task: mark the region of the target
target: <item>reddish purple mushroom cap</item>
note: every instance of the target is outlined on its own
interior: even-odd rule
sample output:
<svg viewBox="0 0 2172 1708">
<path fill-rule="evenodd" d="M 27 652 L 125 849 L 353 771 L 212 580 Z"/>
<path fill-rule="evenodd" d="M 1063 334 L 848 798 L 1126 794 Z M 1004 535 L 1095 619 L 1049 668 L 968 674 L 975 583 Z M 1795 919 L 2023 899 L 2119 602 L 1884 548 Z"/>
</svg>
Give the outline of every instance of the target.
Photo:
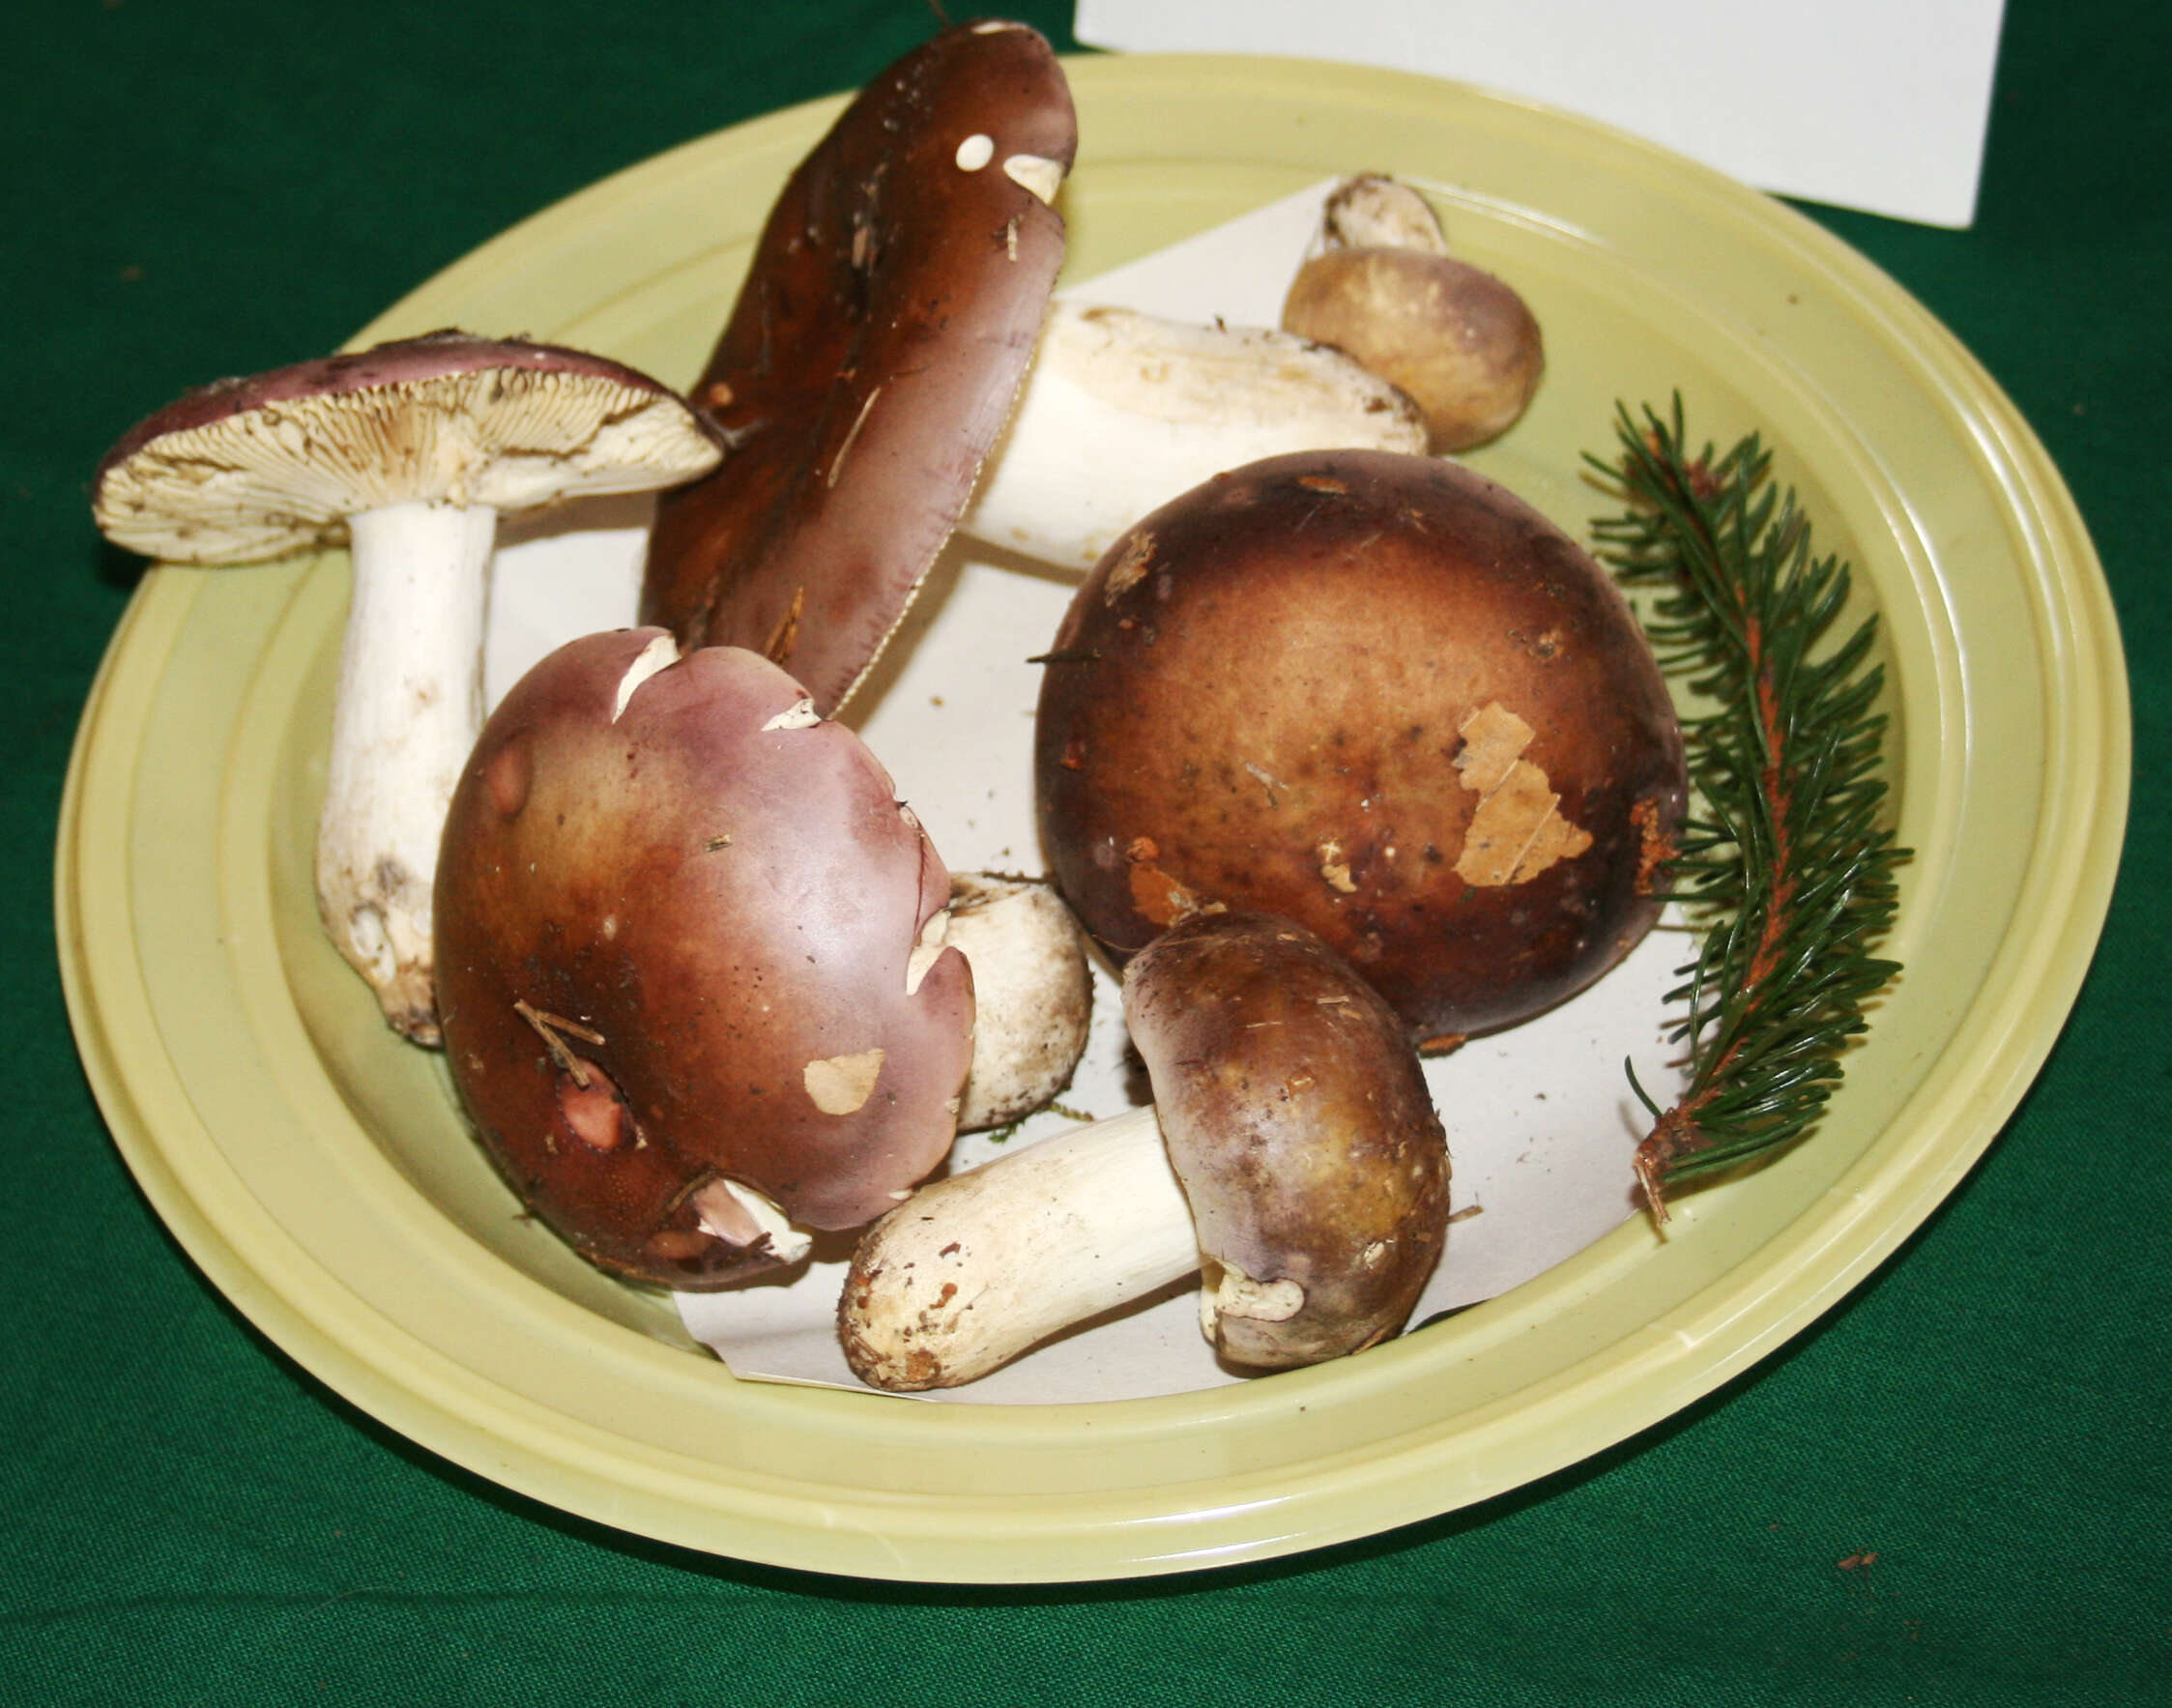
<svg viewBox="0 0 2172 1708">
<path fill-rule="evenodd" d="M 724 1181 L 752 1191 L 807 1229 L 851 1229 L 887 1210 L 947 1154 L 971 1047 L 973 990 L 964 957 L 940 945 L 949 874 L 881 765 L 845 726 L 817 718 L 800 684 L 743 649 L 705 649 L 681 656 L 663 631 L 642 628 L 577 639 L 535 666 L 492 714 L 454 797 L 438 872 L 437 962 L 444 1038 L 453 1080 L 490 1152 L 530 1207 L 602 1267 L 684 1289 L 727 1285 L 776 1260 L 764 1240 L 731 1228 L 731 1202 L 708 1189 Z"/>
</svg>

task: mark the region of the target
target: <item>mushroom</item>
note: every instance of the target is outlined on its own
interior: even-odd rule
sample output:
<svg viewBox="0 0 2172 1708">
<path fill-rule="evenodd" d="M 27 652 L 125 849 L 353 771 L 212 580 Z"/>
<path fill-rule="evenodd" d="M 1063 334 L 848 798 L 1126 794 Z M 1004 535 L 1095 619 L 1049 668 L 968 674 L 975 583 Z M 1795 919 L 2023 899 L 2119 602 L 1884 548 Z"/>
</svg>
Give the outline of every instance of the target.
<svg viewBox="0 0 2172 1708">
<path fill-rule="evenodd" d="M 1353 450 L 1272 458 L 1209 481 L 1144 519 L 1107 554 L 1074 595 L 1051 650 L 1035 720 L 1036 803 L 1052 873 L 1087 932 L 1119 965 L 1189 911 L 1211 905 L 1258 909 L 1300 921 L 1347 958 L 1427 1044 L 1516 1024 L 1580 990 L 1628 953 L 1659 914 L 1655 876 L 1669 854 L 1687 796 L 1681 736 L 1665 681 L 1625 599 L 1585 551 L 1507 489 L 1441 459 Z"/>
<path fill-rule="evenodd" d="M 590 635 L 560 648 L 526 674 L 490 716 L 451 801 L 437 874 L 437 971 L 449 1068 L 484 1145 L 526 1204 L 593 1262 L 623 1276 L 691 1291 L 721 1288 L 799 1257 L 812 1230 L 855 1229 L 893 1205 L 947 1154 L 971 1050 L 973 985 L 965 958 L 942 943 L 950 876 L 885 771 L 851 730 L 817 715 L 803 686 L 755 653 L 718 647 L 681 654 L 667 632 L 651 628 Z"/>
<path fill-rule="evenodd" d="M 989 873 L 955 874 L 943 941 L 964 954 L 972 971 L 977 1012 L 971 1062 L 957 1121 L 961 1133 L 1008 1125 L 1044 1107 L 1068 1084 L 1086 1046 L 1092 1004 L 1092 984 L 1082 931 L 1050 882 Z"/>
<path fill-rule="evenodd" d="M 319 909 L 332 941 L 372 986 L 391 1024 L 420 1044 L 437 1042 L 430 962 L 432 873 L 447 801 L 481 722 L 481 665 L 488 570 L 498 513 L 577 496 L 641 492 L 702 475 L 720 459 L 719 442 L 673 392 L 649 376 L 600 357 L 548 345 L 443 331 L 192 391 L 136 426 L 108 452 L 98 473 L 92 503 L 98 525 L 116 543 L 176 564 L 216 565 L 257 561 L 348 540 L 353 573 L 315 860 Z"/>
<path fill-rule="evenodd" d="M 1446 239 L 1429 204 L 1411 188 L 1378 175 L 1364 175 L 1341 185 L 1324 208 L 1320 251 L 1303 263 L 1286 298 L 1281 323 L 1286 331 L 1342 350 L 1410 395 L 1423 410 L 1433 450 L 1463 450 L 1497 436 L 1521 417 L 1545 368 L 1541 327 L 1522 298 L 1501 279 L 1449 254 Z"/>
<path fill-rule="evenodd" d="M 869 1230 L 856 1250 L 840 1302 L 840 1333 L 851 1368 L 870 1385 L 901 1391 L 954 1386 L 988 1374 L 1050 1336 L 1203 1269 L 1201 1330 L 1226 1360 L 1252 1370 L 1287 1369 L 1354 1352 L 1399 1330 L 1443 1251 L 1448 1208 L 1448 1149 L 1418 1062 L 1396 1018 L 1363 980 L 1313 935 L 1269 915 L 1201 912 L 1166 933 L 1125 970 L 1124 1013 L 1158 1101 L 1150 1108 L 1063 1135 L 921 1189 Z"/>
<path fill-rule="evenodd" d="M 1414 452 L 1426 449 L 1426 429 L 1416 405 L 1394 386 L 1341 351 L 1277 330 L 1187 323 L 1124 308 L 1063 302 L 1052 306 L 1025 390 L 960 527 L 975 538 L 1079 571 L 1089 569 L 1114 540 L 1139 517 L 1209 477 L 1269 455 L 1339 445 Z"/>
<path fill-rule="evenodd" d="M 1025 25 L 990 21 L 944 30 L 871 82 L 791 176 L 769 217 L 728 322 L 693 393 L 735 445 L 727 469 L 660 505 L 645 571 L 642 620 L 671 627 L 683 645 L 743 646 L 792 670 L 825 715 L 840 706 L 883 648 L 963 509 L 1028 363 L 1064 247 L 1063 222 L 1049 205 L 1073 159 L 1077 128 L 1066 82 L 1048 42 Z"/>
</svg>

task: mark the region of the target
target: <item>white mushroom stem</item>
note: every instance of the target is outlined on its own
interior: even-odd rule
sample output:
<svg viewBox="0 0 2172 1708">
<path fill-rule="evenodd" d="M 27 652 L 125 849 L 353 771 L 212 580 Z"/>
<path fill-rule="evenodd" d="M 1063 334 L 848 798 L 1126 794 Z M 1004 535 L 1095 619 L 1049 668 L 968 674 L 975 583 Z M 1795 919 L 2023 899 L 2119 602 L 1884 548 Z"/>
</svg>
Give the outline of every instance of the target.
<svg viewBox="0 0 2172 1708">
<path fill-rule="evenodd" d="M 1123 308 L 1059 303 L 1052 305 L 1027 383 L 959 528 L 974 538 L 1070 568 L 1089 569 L 1123 531 L 1157 507 L 1214 476 L 1266 456 L 1307 449 L 1350 447 L 1423 452 L 1427 434 L 1415 407 L 1400 391 L 1343 354 L 1278 331 L 1189 324 Z"/>
<path fill-rule="evenodd" d="M 317 833 L 316 881 L 320 914 L 336 947 L 375 989 L 390 1024 L 420 1043 L 438 1042 L 431 967 L 432 883 L 448 802 L 480 729 L 482 650 L 497 511 L 492 507 L 408 503 L 365 510 L 350 518 L 354 584 L 341 652 L 326 796 Z"/>
<path fill-rule="evenodd" d="M 1172 1166 L 1151 1106 L 1064 1132 L 979 1168 L 922 1188 L 875 1226 L 859 1244 L 841 1300 L 840 1328 L 848 1358 L 862 1380 L 893 1391 L 953 1386 L 983 1376 L 1057 1332 L 1130 1303 L 1198 1271 L 1201 1261 L 1191 1210 Z"/>
</svg>

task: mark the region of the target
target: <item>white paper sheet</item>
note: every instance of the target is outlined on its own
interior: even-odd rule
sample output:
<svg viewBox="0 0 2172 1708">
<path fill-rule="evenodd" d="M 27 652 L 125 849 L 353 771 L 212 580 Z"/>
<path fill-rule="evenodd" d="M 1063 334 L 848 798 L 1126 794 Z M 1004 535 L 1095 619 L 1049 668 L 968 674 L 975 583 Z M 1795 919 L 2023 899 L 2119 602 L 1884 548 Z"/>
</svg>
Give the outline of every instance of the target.
<svg viewBox="0 0 2172 1708">
<path fill-rule="evenodd" d="M 1304 0 L 1078 0 L 1075 30 L 1082 43 L 1136 51 L 1247 52 L 1353 62 L 1425 72 L 1512 93 L 1608 122 L 1768 190 L 1940 225 L 1968 226 L 1974 216 L 2003 9 L 2001 0 L 1820 0 L 1820 4 L 1743 4 L 1738 0 L 1645 0 L 1632 7 L 1600 0 L 1347 0 L 1326 6 Z"/>
<path fill-rule="evenodd" d="M 1642 1128 L 1622 1067 L 1626 1057 L 1657 1095 L 1678 1083 L 1663 1034 L 1664 995 L 1691 945 L 1680 932 L 1664 928 L 1591 991 L 1539 1020 L 1430 1063 L 1427 1075 L 1451 1141 L 1454 1212 L 1446 1257 L 1411 1320 L 1495 1295 L 1582 1249 L 1636 1211 L 1630 1157 Z M 1075 576 L 1018 561 L 990 563 L 954 541 L 883 660 L 848 711 L 953 870 L 1043 870 L 1032 809 L 1031 732 L 1041 668 L 1026 661 L 1046 649 L 1077 584 Z M 648 506 L 624 504 L 542 532 L 510 533 L 498 557 L 485 677 L 492 705 L 531 663 L 566 639 L 633 620 Z M 1072 289 L 1082 299 L 1233 324 L 1269 324 L 1318 223 L 1323 184 Z M 935 1399 L 962 1403 L 1059 1403 L 1185 1392 L 1243 1378 L 1219 1366 L 1200 1333 L 1193 1290 L 1184 1287 L 1148 1307 L 1038 1349 L 1004 1372 Z M 783 1279 L 679 1300 L 684 1323 L 741 1377 L 855 1386 L 832 1326 L 849 1253 L 841 1239 L 817 1248 L 818 1260 Z M 1126 1070 L 1119 996 L 1100 970 L 1089 1050 L 1061 1104 L 1097 1119 L 1117 1114 L 1146 1095 Z M 967 1168 L 1071 1125 L 1070 1115 L 1044 1111 L 999 1145 L 983 1135 L 962 1138 L 951 1166 Z"/>
</svg>

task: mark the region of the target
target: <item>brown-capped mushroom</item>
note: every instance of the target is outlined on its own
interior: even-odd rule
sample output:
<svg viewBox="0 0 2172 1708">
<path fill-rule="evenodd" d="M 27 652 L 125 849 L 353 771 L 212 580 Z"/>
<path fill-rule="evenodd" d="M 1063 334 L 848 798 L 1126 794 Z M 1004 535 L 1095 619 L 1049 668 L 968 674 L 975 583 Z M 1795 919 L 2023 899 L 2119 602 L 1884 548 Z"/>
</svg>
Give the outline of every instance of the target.
<svg viewBox="0 0 2172 1708">
<path fill-rule="evenodd" d="M 1423 411 L 1433 450 L 1452 453 L 1499 436 L 1522 415 L 1545 370 L 1541 325 L 1520 294 L 1502 279 L 1452 255 L 1431 206 L 1410 187 L 1377 175 L 1364 175 L 1340 185 L 1324 209 L 1320 251 L 1303 263 L 1285 300 L 1283 329 L 1343 351 L 1409 394 Z"/>
<path fill-rule="evenodd" d="M 493 1158 L 529 1206 L 598 1265 L 688 1291 L 723 1287 L 798 1255 L 793 1230 L 850 1230 L 889 1208 L 946 1155 L 971 1048 L 973 987 L 965 960 L 941 942 L 950 877 L 887 774 L 852 731 L 817 715 L 802 686 L 755 653 L 717 647 L 681 655 L 665 631 L 640 628 L 586 637 L 559 649 L 523 677 L 490 717 L 451 802 L 438 872 L 438 975 L 448 1060 L 455 1086 Z"/>
<path fill-rule="evenodd" d="M 447 800 L 479 727 L 487 576 L 498 514 L 579 496 L 641 492 L 691 478 L 716 466 L 721 444 L 676 394 L 649 376 L 595 355 L 546 345 L 443 332 L 203 387 L 145 420 L 110 449 L 99 470 L 92 502 L 99 527 L 117 543 L 174 564 L 251 563 L 344 540 L 351 546 L 352 580 L 315 862 L 319 908 L 332 941 L 373 987 L 391 1024 L 420 1043 L 438 1041 L 430 971 L 431 880 Z"/>
<path fill-rule="evenodd" d="M 693 395 L 735 443 L 727 469 L 660 506 L 646 568 L 642 620 L 671 627 L 685 646 L 727 644 L 754 650 L 791 670 L 825 714 L 839 707 L 882 650 L 954 526 L 1012 403 L 1033 349 L 1064 247 L 1063 222 L 1050 206 L 1076 150 L 1076 124 L 1066 81 L 1046 40 L 1023 24 L 985 21 L 945 30 L 873 79 L 792 176 L 772 211 L 727 325 Z"/>
<path fill-rule="evenodd" d="M 851 1367 L 869 1384 L 897 1391 L 955 1386 L 990 1373 L 1048 1337 L 1202 1269 L 1202 1332 L 1231 1363 L 1265 1371 L 1319 1362 L 1369 1346 L 1400 1329 L 1443 1250 L 1448 1207 L 1448 1149 L 1415 1054 L 1386 1004 L 1317 938 L 1282 919 L 1228 912 L 1199 915 L 1168 933 L 1125 970 L 1124 1011 L 1158 1100 L 1152 1108 L 1056 1138 L 919 1190 L 861 1239 L 840 1300 L 840 1333 Z"/>
<path fill-rule="evenodd" d="M 1195 910 L 1221 905 L 1271 911 L 1317 931 L 1380 990 L 1421 1041 L 1496 1028 L 1532 1016 L 1585 986 L 1620 959 L 1657 918 L 1656 872 L 1669 854 L 1687 795 L 1680 734 L 1664 680 L 1625 600 L 1588 555 L 1531 507 L 1479 476 L 1437 459 L 1351 450 L 1270 459 L 1211 481 L 1144 519 L 1104 558 L 1075 595 L 1050 651 L 1036 722 L 1036 801 L 1053 873 L 1087 932 L 1120 962 Z"/>
</svg>

